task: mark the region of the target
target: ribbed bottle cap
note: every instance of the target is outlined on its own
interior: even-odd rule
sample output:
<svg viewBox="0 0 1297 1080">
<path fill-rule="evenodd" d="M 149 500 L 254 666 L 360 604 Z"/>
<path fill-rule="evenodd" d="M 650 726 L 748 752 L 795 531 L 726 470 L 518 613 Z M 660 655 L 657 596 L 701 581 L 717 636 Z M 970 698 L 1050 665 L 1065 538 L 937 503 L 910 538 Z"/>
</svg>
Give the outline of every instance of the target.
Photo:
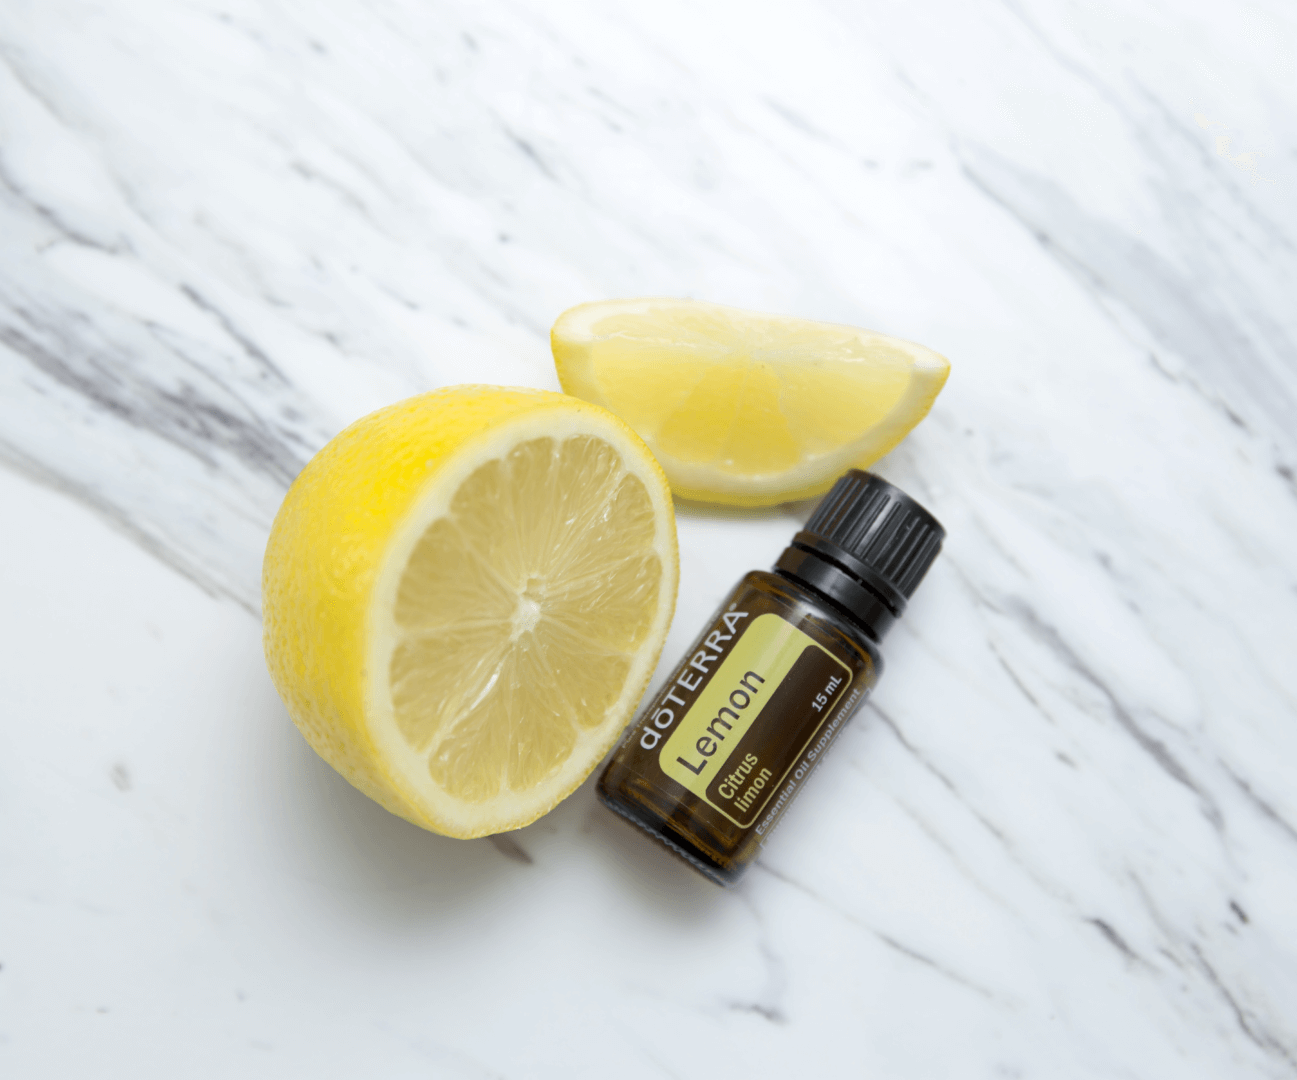
<svg viewBox="0 0 1297 1080">
<path fill-rule="evenodd" d="M 838 480 L 819 505 L 778 566 L 802 577 L 813 568 L 796 558 L 796 552 L 812 554 L 837 566 L 877 595 L 894 618 L 899 616 L 938 554 L 945 536 L 945 529 L 925 508 L 889 482 L 863 470 L 851 470 Z"/>
</svg>

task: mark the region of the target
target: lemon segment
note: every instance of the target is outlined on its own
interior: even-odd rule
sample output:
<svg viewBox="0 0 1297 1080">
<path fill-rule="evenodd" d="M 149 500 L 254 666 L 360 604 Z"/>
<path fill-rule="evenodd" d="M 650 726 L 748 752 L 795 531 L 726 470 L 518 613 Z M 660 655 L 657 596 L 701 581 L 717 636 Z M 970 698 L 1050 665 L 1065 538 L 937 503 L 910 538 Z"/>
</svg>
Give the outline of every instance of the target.
<svg viewBox="0 0 1297 1080">
<path fill-rule="evenodd" d="M 673 610 L 678 574 L 674 520 L 667 480 L 640 439 L 622 422 L 600 407 L 559 394 L 491 387 L 451 387 L 381 410 L 347 429 L 317 455 L 290 489 L 273 527 L 262 572 L 266 655 L 273 680 L 309 743 L 350 781 L 393 812 L 434 831 L 466 838 L 519 827 L 550 809 L 588 775 L 627 722 L 656 663 Z"/>
<path fill-rule="evenodd" d="M 695 500 L 742 505 L 762 505 L 820 494 L 847 468 L 868 466 L 893 448 L 929 411 L 948 374 L 949 363 L 937 353 L 910 342 L 851 327 L 761 314 L 688 300 L 644 299 L 583 304 L 563 313 L 552 327 L 551 342 L 560 381 L 566 392 L 604 406 L 626 420 L 653 450 L 678 495 Z"/>
</svg>

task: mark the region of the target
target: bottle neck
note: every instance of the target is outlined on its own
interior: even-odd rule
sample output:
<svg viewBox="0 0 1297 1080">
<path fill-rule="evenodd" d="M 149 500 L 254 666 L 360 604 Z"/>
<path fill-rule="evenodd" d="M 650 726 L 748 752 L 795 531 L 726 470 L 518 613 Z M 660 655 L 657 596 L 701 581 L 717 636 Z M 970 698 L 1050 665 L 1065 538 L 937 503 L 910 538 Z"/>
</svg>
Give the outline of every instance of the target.
<svg viewBox="0 0 1297 1080">
<path fill-rule="evenodd" d="M 782 553 L 774 568 L 776 572 L 810 588 L 832 602 L 863 627 L 875 641 L 880 641 L 904 608 L 898 610 L 869 582 L 834 559 L 825 550 L 814 550 L 795 542 Z"/>
</svg>

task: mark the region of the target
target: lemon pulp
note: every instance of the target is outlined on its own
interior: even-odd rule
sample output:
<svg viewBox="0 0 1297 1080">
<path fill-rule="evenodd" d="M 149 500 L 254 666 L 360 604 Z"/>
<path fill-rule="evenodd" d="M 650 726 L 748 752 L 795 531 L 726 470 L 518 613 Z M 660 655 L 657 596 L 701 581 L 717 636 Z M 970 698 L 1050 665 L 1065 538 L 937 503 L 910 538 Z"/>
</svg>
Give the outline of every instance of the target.
<svg viewBox="0 0 1297 1080">
<path fill-rule="evenodd" d="M 393 715 L 403 739 L 426 760 L 432 780 L 453 797 L 474 803 L 493 798 L 503 790 L 528 790 L 551 775 L 569 758 L 582 732 L 599 727 L 620 695 L 636 653 L 652 627 L 664 570 L 655 549 L 653 510 L 643 481 L 626 471 L 613 448 L 590 435 L 531 439 L 478 467 L 456 491 L 447 514 L 433 522 L 418 540 L 400 581 L 394 615 L 397 640 L 389 665 Z"/>
</svg>

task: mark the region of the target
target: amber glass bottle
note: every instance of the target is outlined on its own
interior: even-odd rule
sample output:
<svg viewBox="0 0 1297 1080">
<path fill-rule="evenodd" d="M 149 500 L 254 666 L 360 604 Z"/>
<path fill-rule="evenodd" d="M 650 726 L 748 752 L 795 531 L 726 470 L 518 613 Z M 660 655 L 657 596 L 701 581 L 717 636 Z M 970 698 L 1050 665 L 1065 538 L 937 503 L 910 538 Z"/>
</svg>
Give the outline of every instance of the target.
<svg viewBox="0 0 1297 1080">
<path fill-rule="evenodd" d="M 855 469 L 840 478 L 770 572 L 752 571 L 736 585 L 678 666 L 625 735 L 601 777 L 598 795 L 607 806 L 653 835 L 713 881 L 729 886 L 740 878 L 841 729 L 877 681 L 884 665 L 878 646 L 886 630 L 900 614 L 940 550 L 945 530 L 922 506 L 879 477 Z"/>
</svg>

